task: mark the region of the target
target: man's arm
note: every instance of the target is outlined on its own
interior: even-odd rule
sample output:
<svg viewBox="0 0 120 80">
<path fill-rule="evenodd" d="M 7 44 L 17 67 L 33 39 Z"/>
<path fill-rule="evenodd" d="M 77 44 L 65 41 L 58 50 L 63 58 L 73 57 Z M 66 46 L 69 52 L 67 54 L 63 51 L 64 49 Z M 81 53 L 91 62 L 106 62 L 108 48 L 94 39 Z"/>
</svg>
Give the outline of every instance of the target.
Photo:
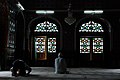
<svg viewBox="0 0 120 80">
<path fill-rule="evenodd" d="M 25 62 L 25 67 L 28 72 L 25 74 L 29 75 L 32 69 L 31 70 L 30 66 L 28 66 Z"/>
</svg>

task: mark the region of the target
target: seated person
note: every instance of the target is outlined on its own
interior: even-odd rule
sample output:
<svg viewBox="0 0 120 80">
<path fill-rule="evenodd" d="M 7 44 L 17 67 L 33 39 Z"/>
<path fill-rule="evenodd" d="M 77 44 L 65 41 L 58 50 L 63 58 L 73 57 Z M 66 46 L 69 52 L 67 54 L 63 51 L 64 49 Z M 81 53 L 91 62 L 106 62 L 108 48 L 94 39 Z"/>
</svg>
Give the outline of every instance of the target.
<svg viewBox="0 0 120 80">
<path fill-rule="evenodd" d="M 57 58 L 55 60 L 55 73 L 61 74 L 68 73 L 70 72 L 67 71 L 67 67 L 65 59 L 63 57 L 62 53 L 59 53 Z"/>
<path fill-rule="evenodd" d="M 22 60 L 18 59 L 13 62 L 13 67 L 10 69 L 12 73 L 12 76 L 24 76 L 29 75 L 29 74 L 31 71 L 32 69 Z"/>
</svg>

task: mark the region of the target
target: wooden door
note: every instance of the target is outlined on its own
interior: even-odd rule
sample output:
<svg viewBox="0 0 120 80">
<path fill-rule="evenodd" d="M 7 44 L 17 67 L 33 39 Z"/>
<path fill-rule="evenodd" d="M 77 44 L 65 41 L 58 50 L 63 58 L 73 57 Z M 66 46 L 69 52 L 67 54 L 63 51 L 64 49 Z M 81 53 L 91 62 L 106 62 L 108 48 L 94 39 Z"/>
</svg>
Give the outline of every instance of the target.
<svg viewBox="0 0 120 80">
<path fill-rule="evenodd" d="M 47 51 L 46 53 L 47 43 L 46 45 L 47 41 L 47 37 L 45 36 L 36 36 L 35 39 L 35 53 L 34 57 L 35 55 L 35 60 L 47 60 Z"/>
<path fill-rule="evenodd" d="M 96 67 L 97 63 L 100 63 L 99 66 L 101 63 L 101 61 L 102 63 L 104 59 L 103 46 L 103 38 L 101 37 L 81 37 L 80 40 L 80 44 L 78 45 L 80 45 L 79 49 L 79 53 L 80 57 L 79 56 L 80 61 L 80 65 L 82 62 L 84 66 L 85 65 L 87 64 L 91 66 L 93 63 Z"/>
</svg>

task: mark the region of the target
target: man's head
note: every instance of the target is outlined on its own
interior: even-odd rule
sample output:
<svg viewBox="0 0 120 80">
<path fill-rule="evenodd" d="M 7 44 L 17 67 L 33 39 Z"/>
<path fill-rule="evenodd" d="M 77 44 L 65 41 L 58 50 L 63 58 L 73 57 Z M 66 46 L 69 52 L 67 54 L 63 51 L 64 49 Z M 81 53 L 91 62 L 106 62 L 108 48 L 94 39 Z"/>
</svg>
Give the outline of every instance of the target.
<svg viewBox="0 0 120 80">
<path fill-rule="evenodd" d="M 62 53 L 60 51 L 58 54 L 58 57 L 63 57 Z"/>
</svg>

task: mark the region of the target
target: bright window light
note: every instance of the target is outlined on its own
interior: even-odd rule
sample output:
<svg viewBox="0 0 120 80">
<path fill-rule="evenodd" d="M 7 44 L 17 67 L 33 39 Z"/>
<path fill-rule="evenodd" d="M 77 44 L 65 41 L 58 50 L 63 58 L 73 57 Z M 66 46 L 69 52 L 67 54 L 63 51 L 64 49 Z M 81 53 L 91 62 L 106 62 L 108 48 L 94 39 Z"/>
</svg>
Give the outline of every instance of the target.
<svg viewBox="0 0 120 80">
<path fill-rule="evenodd" d="M 85 9 L 84 14 L 102 14 L 103 12 L 103 10 L 86 10 Z"/>
<path fill-rule="evenodd" d="M 36 13 L 39 14 L 53 14 L 55 12 L 51 10 L 37 10 Z"/>
</svg>

